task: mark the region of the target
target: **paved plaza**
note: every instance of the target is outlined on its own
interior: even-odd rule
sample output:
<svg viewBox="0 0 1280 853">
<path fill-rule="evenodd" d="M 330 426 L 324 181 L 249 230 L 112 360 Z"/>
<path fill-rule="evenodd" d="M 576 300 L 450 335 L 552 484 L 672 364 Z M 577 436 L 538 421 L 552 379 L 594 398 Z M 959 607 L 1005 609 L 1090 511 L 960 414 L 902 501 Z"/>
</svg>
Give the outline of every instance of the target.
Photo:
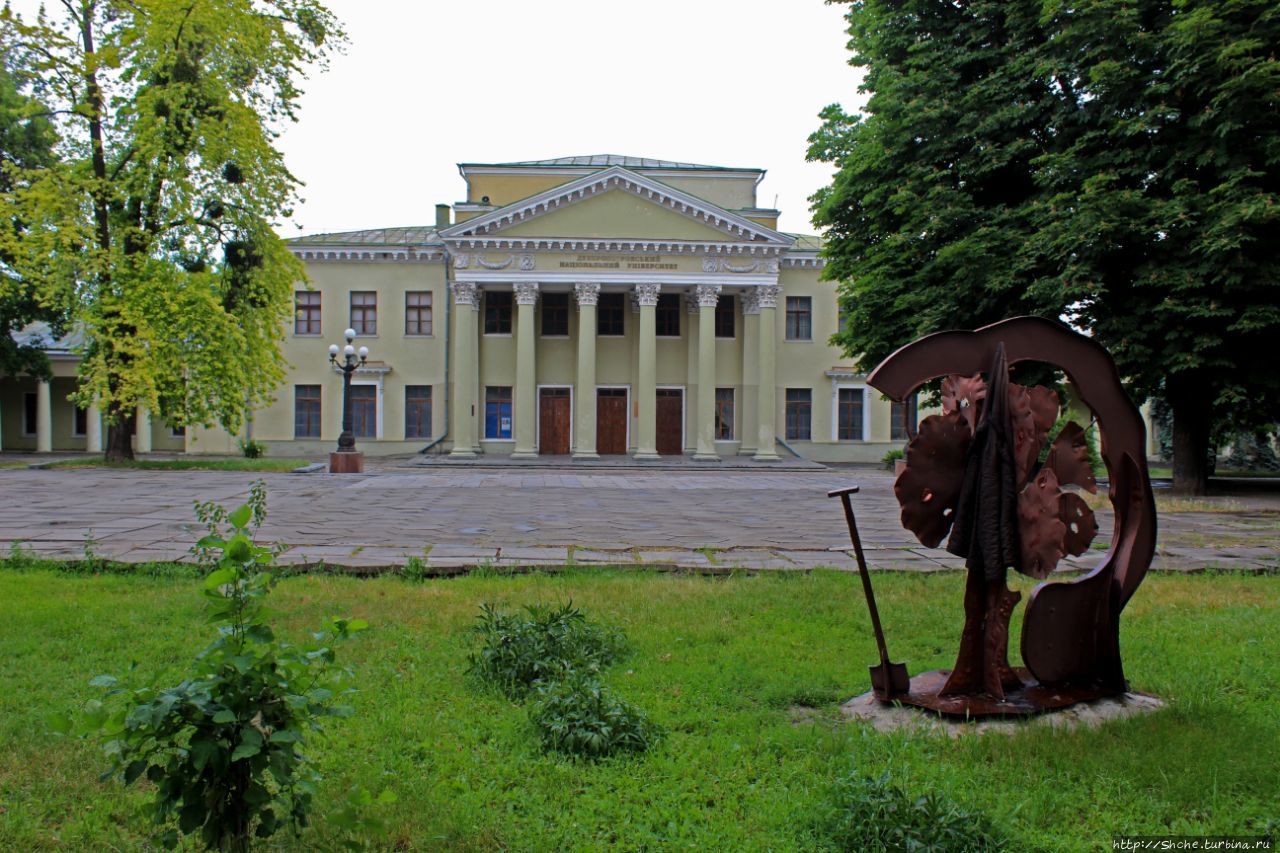
<svg viewBox="0 0 1280 853">
<path fill-rule="evenodd" d="M 577 564 L 618 564 L 720 571 L 751 569 L 856 568 L 838 502 L 826 498 L 827 490 L 859 483 L 855 508 L 870 564 L 878 569 L 932 571 L 960 568 L 961 562 L 941 549 L 924 549 L 900 527 L 889 474 L 873 469 L 784 471 L 730 470 L 611 471 L 424 469 L 386 463 L 366 475 L 267 474 L 207 471 L 52 470 L 0 469 L 0 492 L 10 510 L 0 522 L 0 549 L 24 548 L 43 556 L 78 559 L 87 554 L 128 562 L 182 560 L 201 531 L 191 513 L 194 498 L 236 505 L 259 476 L 267 482 L 270 514 L 259 538 L 286 545 L 283 562 L 369 571 L 403 565 L 416 556 L 432 570 L 444 573 L 480 566 L 508 567 Z M 1227 569 L 1257 571 L 1280 570 L 1280 511 L 1267 500 L 1232 502 L 1227 511 L 1162 514 L 1156 568 L 1173 570 Z M 1089 568 L 1102 556 L 1100 550 L 1066 562 L 1075 569 Z M 1110 536 L 1111 513 L 1100 510 L 1100 544 Z"/>
</svg>

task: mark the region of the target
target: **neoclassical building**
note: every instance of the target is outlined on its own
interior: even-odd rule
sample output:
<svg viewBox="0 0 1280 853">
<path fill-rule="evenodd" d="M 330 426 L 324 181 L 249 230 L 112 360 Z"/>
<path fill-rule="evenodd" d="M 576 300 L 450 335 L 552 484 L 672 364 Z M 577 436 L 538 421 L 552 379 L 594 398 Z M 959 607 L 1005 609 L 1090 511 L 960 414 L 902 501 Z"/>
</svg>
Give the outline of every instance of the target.
<svg viewBox="0 0 1280 853">
<path fill-rule="evenodd" d="M 466 200 L 436 207 L 434 225 L 321 234 L 289 240 L 311 279 L 296 292 L 296 315 L 282 342 L 293 371 L 272 406 L 254 413 L 248 431 L 274 455 L 319 454 L 332 448 L 341 429 L 341 375 L 328 363 L 328 349 L 350 326 L 371 354 L 353 378 L 353 416 L 359 447 L 369 454 L 426 451 L 459 457 L 572 455 L 575 459 L 628 454 L 640 460 L 684 453 L 700 461 L 741 454 L 765 461 L 796 454 L 821 461 L 874 461 L 904 442 L 908 412 L 882 399 L 829 340 L 839 323 L 834 283 L 820 281 L 819 240 L 777 230 L 778 211 L 760 207 L 755 194 L 764 170 L 603 155 L 528 162 L 459 165 Z M 5 399 L 4 447 L 35 446 L 40 425 L 72 423 L 56 399 L 12 400 L 24 414 L 16 431 Z M 177 444 L 192 452 L 237 452 L 236 437 L 215 429 L 191 429 L 179 437 L 152 418 L 152 447 Z M 59 433 L 46 443 L 71 450 L 87 438 Z"/>
</svg>

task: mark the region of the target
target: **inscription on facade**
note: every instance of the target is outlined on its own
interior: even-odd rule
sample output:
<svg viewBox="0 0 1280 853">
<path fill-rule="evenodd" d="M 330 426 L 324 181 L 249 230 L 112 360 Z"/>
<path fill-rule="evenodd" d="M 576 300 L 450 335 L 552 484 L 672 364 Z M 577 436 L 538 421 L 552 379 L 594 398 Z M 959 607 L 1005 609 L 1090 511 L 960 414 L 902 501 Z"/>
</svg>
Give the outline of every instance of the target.
<svg viewBox="0 0 1280 853">
<path fill-rule="evenodd" d="M 594 269 L 657 270 L 674 270 L 678 268 L 676 263 L 663 261 L 661 255 L 625 255 L 621 256 L 601 255 L 576 255 L 570 260 L 560 260 L 559 268 Z"/>
</svg>

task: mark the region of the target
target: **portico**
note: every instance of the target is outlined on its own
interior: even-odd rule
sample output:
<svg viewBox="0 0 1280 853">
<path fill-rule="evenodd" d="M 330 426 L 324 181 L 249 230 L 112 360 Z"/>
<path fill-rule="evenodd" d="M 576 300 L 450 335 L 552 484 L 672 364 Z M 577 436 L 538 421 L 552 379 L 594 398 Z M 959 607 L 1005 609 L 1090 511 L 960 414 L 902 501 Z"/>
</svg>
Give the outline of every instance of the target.
<svg viewBox="0 0 1280 853">
<path fill-rule="evenodd" d="M 718 283 L 676 283 L 653 280 L 624 283 L 613 281 L 536 281 L 531 274 L 511 281 L 454 281 L 450 286 L 455 309 L 450 353 L 458 399 L 450 429 L 456 438 L 451 456 L 473 458 L 475 445 L 510 443 L 510 456 L 519 460 L 548 453 L 548 435 L 561 435 L 562 426 L 545 423 L 563 406 L 548 405 L 549 389 L 567 389 L 571 444 L 559 445 L 580 460 L 626 452 L 641 461 L 660 457 L 660 445 L 690 450 L 695 460 L 713 462 L 739 448 L 717 448 L 717 377 L 729 374 L 753 377 L 754 410 L 748 419 L 742 406 L 735 406 L 739 423 L 720 423 L 719 435 L 735 434 L 749 423 L 755 432 L 749 454 L 760 460 L 778 459 L 777 453 L 759 450 L 773 447 L 775 394 L 758 390 L 759 377 L 775 375 L 774 347 L 762 345 L 759 323 L 773 324 L 778 288 L 774 283 L 745 286 L 726 276 Z M 624 302 L 624 331 L 606 335 L 610 344 L 634 351 L 634 359 L 605 366 L 608 382 L 599 379 L 600 297 Z M 539 305 L 547 295 L 564 298 L 576 314 L 567 340 L 541 334 Z M 659 335 L 658 305 L 664 294 L 680 301 L 690 320 L 678 335 Z M 731 301 L 735 329 L 757 329 L 757 334 L 743 335 L 740 348 L 734 338 L 717 340 L 716 313 L 723 294 Z M 688 340 L 687 382 L 658 351 L 675 343 L 673 339 Z M 659 392 L 664 399 L 679 400 L 677 420 L 659 418 Z M 512 332 L 485 330 L 505 328 L 499 314 L 508 300 L 513 307 Z M 627 436 L 621 448 L 616 440 L 603 450 L 596 443 L 600 432 Z M 735 363 L 717 366 L 718 355 L 724 349 L 741 349 Z M 487 388 L 504 388 L 509 376 L 512 380 L 509 413 L 505 393 L 486 395 Z M 483 364 L 484 360 L 510 353 L 511 364 Z M 568 342 L 574 357 L 568 362 L 556 351 Z M 510 435 L 503 424 L 510 418 Z"/>
</svg>

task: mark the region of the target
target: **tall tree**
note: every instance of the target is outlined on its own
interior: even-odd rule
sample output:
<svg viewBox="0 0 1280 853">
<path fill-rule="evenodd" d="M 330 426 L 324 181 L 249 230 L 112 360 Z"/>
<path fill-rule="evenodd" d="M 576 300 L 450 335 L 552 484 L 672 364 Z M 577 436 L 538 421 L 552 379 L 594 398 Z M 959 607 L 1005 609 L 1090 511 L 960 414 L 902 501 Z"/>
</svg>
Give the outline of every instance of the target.
<svg viewBox="0 0 1280 853">
<path fill-rule="evenodd" d="M 51 375 L 49 363 L 41 344 L 30 339 L 18 339 L 15 335 L 35 320 L 47 323 L 52 333 L 59 336 L 65 329 L 65 308 L 62 300 L 38 293 L 36 288 L 13 268 L 13 258 L 0 241 L 0 377 L 25 375 L 47 378 Z M 48 167 L 55 161 L 54 150 L 56 135 L 46 109 L 39 101 L 22 94 L 19 84 L 8 68 L 0 64 L 0 197 L 10 194 L 23 175 Z M 9 215 L 0 221 L 0 228 L 17 238 L 26 228 L 20 217 Z"/>
<path fill-rule="evenodd" d="M 286 369 L 278 344 L 302 268 L 271 229 L 275 220 L 290 214 L 297 184 L 273 144 L 284 122 L 295 120 L 300 80 L 310 66 L 320 66 L 343 35 L 331 14 L 315 0 L 62 0 L 59 18 L 24 21 L 6 7 L 0 14 L 0 36 L 7 51 L 39 81 L 36 92 L 57 118 L 62 141 L 56 166 L 25 177 L 5 199 L 29 230 L 4 243 L 19 270 L 46 293 L 67 293 L 86 342 L 80 374 L 82 401 L 97 400 L 108 422 L 107 459 L 130 459 L 135 409 L 144 404 L 175 425 L 218 423 L 237 431 L 247 408 L 267 403 Z"/>
<path fill-rule="evenodd" d="M 1175 488 L 1203 493 L 1211 444 L 1228 430 L 1270 428 L 1280 419 L 1280 375 L 1267 365 L 1268 345 L 1280 331 L 1280 204 L 1280 66 L 1273 48 L 1280 40 L 1280 8 L 1268 0 L 1102 0 L 1070 5 L 1051 0 L 996 2 L 869 2 L 851 3 L 848 16 L 852 63 L 866 68 L 863 90 L 871 95 L 864 115 L 850 116 L 830 106 L 811 141 L 810 158 L 837 164 L 835 182 L 814 197 L 815 222 L 828 233 L 828 277 L 841 281 L 841 297 L 853 320 L 838 340 L 870 365 L 920 333 L 982 324 L 1019 313 L 1067 317 L 1110 348 L 1135 397 L 1167 399 L 1174 416 Z"/>
</svg>

